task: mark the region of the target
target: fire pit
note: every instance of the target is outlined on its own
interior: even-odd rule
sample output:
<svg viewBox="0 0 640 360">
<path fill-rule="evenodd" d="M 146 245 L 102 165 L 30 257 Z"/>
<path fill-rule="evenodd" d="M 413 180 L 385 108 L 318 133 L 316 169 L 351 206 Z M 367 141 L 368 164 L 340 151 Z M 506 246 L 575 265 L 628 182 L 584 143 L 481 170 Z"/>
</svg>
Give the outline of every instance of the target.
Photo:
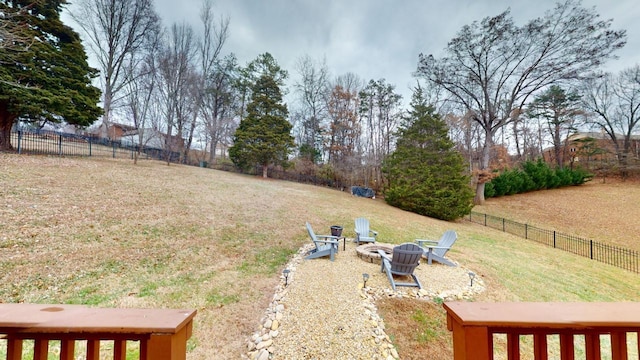
<svg viewBox="0 0 640 360">
<path fill-rule="evenodd" d="M 357 256 L 365 261 L 373 263 L 381 263 L 381 257 L 377 250 L 381 250 L 388 255 L 392 255 L 394 245 L 390 244 L 378 243 L 372 243 L 370 244 L 364 244 L 357 247 L 356 250 Z"/>
</svg>

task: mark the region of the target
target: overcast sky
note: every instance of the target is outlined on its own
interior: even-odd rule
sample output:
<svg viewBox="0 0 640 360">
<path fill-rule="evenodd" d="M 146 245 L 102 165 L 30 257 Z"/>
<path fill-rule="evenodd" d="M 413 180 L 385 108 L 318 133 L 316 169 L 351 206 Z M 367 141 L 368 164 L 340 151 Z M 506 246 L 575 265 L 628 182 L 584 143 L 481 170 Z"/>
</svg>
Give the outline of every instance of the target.
<svg viewBox="0 0 640 360">
<path fill-rule="evenodd" d="M 289 89 L 296 79 L 295 63 L 301 56 L 308 55 L 317 60 L 325 59 L 333 77 L 352 71 L 364 80 L 385 78 L 404 96 L 406 105 L 414 81 L 411 74 L 415 71 L 419 53 L 439 55 L 461 27 L 488 16 L 494 16 L 509 8 L 518 26 L 554 7 L 555 0 L 516 1 L 498 0 L 450 0 L 446 1 L 424 0 L 214 0 L 214 13 L 230 18 L 230 36 L 222 52 L 235 54 L 243 65 L 265 52 L 270 52 L 282 67 L 290 72 Z M 595 7 L 602 19 L 613 19 L 613 30 L 625 29 L 627 33 L 627 45 L 617 53 L 620 58 L 607 64 L 607 70 L 614 71 L 640 63 L 640 7 L 637 0 L 582 0 L 585 7 Z M 196 32 L 200 31 L 199 11 L 203 0 L 155 0 L 156 8 L 165 26 L 184 21 L 193 24 Z"/>
</svg>

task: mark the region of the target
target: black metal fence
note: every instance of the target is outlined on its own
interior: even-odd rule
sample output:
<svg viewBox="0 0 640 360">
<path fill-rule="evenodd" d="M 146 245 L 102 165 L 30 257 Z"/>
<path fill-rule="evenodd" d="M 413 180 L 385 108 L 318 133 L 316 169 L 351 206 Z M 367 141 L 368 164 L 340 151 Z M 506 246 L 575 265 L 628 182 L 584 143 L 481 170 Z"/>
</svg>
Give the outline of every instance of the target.
<svg viewBox="0 0 640 360">
<path fill-rule="evenodd" d="M 40 154 L 64 156 L 84 156 L 99 157 L 128 158 L 133 159 L 139 148 L 134 145 L 127 145 L 123 144 L 119 141 L 112 141 L 108 139 L 85 135 L 80 135 L 43 130 L 33 129 L 18 129 L 11 132 L 11 142 L 13 146 L 19 154 Z M 143 146 L 139 149 L 141 158 L 162 160 L 166 161 L 168 157 L 170 162 L 180 162 L 180 152 L 171 152 L 164 149 L 160 149 Z"/>
<path fill-rule="evenodd" d="M 70 134 L 36 129 L 17 129 L 12 132 L 11 143 L 19 154 L 33 154 L 67 156 L 82 156 L 124 158 L 133 159 L 139 147 L 133 145 L 125 145 L 120 142 L 94 136 Z M 243 171 L 234 165 L 226 163 L 211 165 L 204 161 L 198 161 L 194 159 L 183 159 L 178 152 L 144 146 L 140 148 L 140 155 L 142 159 L 152 159 L 166 161 L 168 157 L 170 162 L 203 167 L 209 167 L 226 171 L 258 175 L 262 174 L 262 167 L 258 166 L 247 171 Z M 277 169 L 269 168 L 268 173 L 270 178 L 331 187 L 342 190 L 350 188 L 345 184 L 336 180 L 326 179 L 311 175 L 306 175 Z"/>
<path fill-rule="evenodd" d="M 627 270 L 636 273 L 640 273 L 640 252 L 602 243 L 596 241 L 562 233 L 552 230 L 542 229 L 531 225 L 525 224 L 483 213 L 471 212 L 468 219 L 472 222 L 496 229 L 555 248 L 559 249 Z"/>
</svg>

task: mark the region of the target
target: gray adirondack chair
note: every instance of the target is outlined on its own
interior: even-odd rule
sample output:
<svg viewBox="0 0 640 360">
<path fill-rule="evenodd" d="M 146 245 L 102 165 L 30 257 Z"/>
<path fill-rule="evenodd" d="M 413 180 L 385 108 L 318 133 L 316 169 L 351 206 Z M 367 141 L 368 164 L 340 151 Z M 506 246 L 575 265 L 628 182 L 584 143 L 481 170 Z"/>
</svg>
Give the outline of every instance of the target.
<svg viewBox="0 0 640 360">
<path fill-rule="evenodd" d="M 339 245 L 338 237 L 327 235 L 316 235 L 311 226 L 310 223 L 306 222 L 306 227 L 310 237 L 315 246 L 310 252 L 306 259 L 313 259 L 322 257 L 329 256 L 331 261 L 334 261 L 335 255 L 338 251 Z"/>
<path fill-rule="evenodd" d="M 457 265 L 444 257 L 453 245 L 457 239 L 457 233 L 452 230 L 448 230 L 441 236 L 440 240 L 436 241 L 432 240 L 416 239 L 416 241 L 424 250 L 424 255 L 427 259 L 428 264 L 432 264 L 433 260 L 446 265 L 455 267 Z"/>
<path fill-rule="evenodd" d="M 366 243 L 374 243 L 378 234 L 377 232 L 370 229 L 370 224 L 368 219 L 361 217 L 355 219 L 355 231 L 356 235 L 355 242 L 358 244 L 365 242 Z"/>
<path fill-rule="evenodd" d="M 421 289 L 421 285 L 418 279 L 414 273 L 415 268 L 419 265 L 419 262 L 423 254 L 423 249 L 414 243 L 405 243 L 398 246 L 394 247 L 391 259 L 383 250 L 378 250 L 378 252 L 381 256 L 381 272 L 386 272 L 387 276 L 394 291 L 395 291 L 397 286 L 417 287 Z M 413 282 L 396 282 L 394 279 L 394 275 L 401 276 L 408 276 L 413 279 Z"/>
</svg>

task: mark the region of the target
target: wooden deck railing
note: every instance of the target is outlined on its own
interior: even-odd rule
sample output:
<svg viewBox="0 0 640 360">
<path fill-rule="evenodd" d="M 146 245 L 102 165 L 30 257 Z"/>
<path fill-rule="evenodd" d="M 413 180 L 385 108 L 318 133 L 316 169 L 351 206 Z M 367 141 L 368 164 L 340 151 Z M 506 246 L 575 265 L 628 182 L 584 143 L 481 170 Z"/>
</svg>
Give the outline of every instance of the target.
<svg viewBox="0 0 640 360">
<path fill-rule="evenodd" d="M 539 360 L 545 360 L 549 358 L 548 340 L 550 335 L 557 335 L 559 339 L 559 355 L 562 360 L 575 359 L 575 343 L 583 342 L 581 353 L 588 360 L 598 360 L 605 358 L 616 360 L 638 359 L 640 351 L 640 303 L 625 302 L 621 303 L 482 303 L 467 302 L 449 302 L 444 304 L 447 314 L 447 327 L 453 334 L 454 360 L 485 360 L 494 359 L 494 334 L 506 334 L 506 357 L 510 360 L 520 359 L 521 353 L 526 347 L 521 345 L 521 335 L 529 335 L 534 345 L 527 348 L 532 352 L 525 357 Z M 601 346 L 601 335 L 610 338 L 606 346 Z"/>
<path fill-rule="evenodd" d="M 90 360 L 96 360 L 100 358 L 101 349 L 112 348 L 113 360 L 125 360 L 127 353 L 127 341 L 139 342 L 139 360 L 186 360 L 187 341 L 191 335 L 193 320 L 196 310 L 93 308 L 75 305 L 7 304 L 0 304 L 0 339 L 6 339 L 6 360 L 22 360 L 24 340 L 33 340 L 33 354 L 27 357 L 36 360 L 47 360 L 50 355 L 50 341 L 60 341 L 59 358 L 63 360 L 77 360 L 77 352 L 82 350 L 81 357 Z M 101 342 L 111 342 L 106 346 L 101 346 Z"/>
</svg>

